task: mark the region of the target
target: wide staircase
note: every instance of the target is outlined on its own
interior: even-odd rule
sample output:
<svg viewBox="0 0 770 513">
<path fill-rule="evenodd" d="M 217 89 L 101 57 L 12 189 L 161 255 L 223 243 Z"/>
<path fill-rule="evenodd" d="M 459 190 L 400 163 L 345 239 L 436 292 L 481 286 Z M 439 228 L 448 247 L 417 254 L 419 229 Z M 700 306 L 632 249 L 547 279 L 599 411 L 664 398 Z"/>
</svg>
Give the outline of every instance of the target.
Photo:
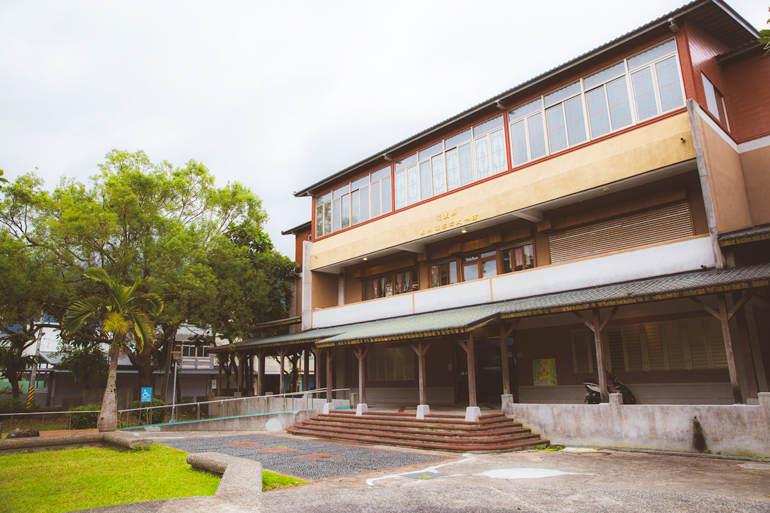
<svg viewBox="0 0 770 513">
<path fill-rule="evenodd" d="M 539 435 L 501 414 L 482 415 L 477 422 L 466 422 L 463 415 L 428 414 L 424 420 L 418 420 L 412 413 L 369 412 L 359 417 L 353 412 L 339 412 L 321 414 L 286 430 L 291 434 L 328 438 L 342 441 L 361 442 L 447 451 L 475 452 L 513 451 L 549 445 L 549 441 L 541 439 Z"/>
</svg>

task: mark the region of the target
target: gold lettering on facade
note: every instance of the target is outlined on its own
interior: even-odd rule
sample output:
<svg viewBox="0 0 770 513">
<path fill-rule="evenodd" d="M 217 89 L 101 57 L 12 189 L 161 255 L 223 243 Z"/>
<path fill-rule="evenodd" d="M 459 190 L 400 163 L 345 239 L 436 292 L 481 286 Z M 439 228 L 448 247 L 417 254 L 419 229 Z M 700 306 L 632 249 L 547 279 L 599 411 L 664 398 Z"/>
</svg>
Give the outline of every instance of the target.
<svg viewBox="0 0 770 513">
<path fill-rule="evenodd" d="M 460 218 L 456 220 L 436 225 L 420 231 L 420 235 L 422 236 L 451 228 L 460 226 L 476 220 L 478 219 L 478 215 L 474 215 L 463 218 Z M 436 215 L 436 221 L 441 222 L 457 215 L 457 209 L 452 209 L 452 210 Z"/>
</svg>

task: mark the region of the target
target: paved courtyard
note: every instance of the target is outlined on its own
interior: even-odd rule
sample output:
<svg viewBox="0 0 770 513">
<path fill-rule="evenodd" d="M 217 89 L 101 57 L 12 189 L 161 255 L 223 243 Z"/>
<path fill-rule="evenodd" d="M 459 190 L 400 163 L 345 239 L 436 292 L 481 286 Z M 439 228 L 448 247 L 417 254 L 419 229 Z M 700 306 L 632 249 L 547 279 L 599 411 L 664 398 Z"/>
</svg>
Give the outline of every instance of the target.
<svg viewBox="0 0 770 513">
<path fill-rule="evenodd" d="M 174 440 L 156 440 L 160 443 L 190 453 L 215 452 L 257 461 L 261 463 L 264 469 L 309 480 L 314 480 L 341 476 L 418 464 L 436 464 L 450 461 L 437 454 L 378 449 L 355 445 L 346 445 L 289 437 L 250 434 L 244 435 Z"/>
</svg>

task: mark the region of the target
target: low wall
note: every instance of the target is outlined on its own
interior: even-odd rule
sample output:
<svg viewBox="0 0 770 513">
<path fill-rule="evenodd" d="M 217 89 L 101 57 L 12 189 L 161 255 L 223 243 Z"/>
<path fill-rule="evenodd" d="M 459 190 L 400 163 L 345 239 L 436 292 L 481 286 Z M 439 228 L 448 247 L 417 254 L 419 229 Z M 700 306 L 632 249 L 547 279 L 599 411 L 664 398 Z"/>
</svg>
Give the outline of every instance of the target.
<svg viewBox="0 0 770 513">
<path fill-rule="evenodd" d="M 516 419 L 554 444 L 560 444 L 692 452 L 702 452 L 706 450 L 732 455 L 770 457 L 770 393 L 759 393 L 759 405 L 621 405 L 617 394 L 611 394 L 611 403 L 595 405 L 581 404 L 505 404 L 503 413 Z"/>
<path fill-rule="evenodd" d="M 246 415 L 212 419 L 208 419 L 162 424 L 138 428 L 130 428 L 125 431 L 140 430 L 152 432 L 158 431 L 167 432 L 208 431 L 279 431 L 284 430 L 319 414 L 321 409 L 310 410 L 268 413 Z"/>
<path fill-rule="evenodd" d="M 321 409 L 326 401 L 325 399 L 312 399 L 308 396 L 288 397 L 249 397 L 236 400 L 229 399 L 218 403 L 208 404 L 208 417 L 228 417 L 292 411 L 314 409 Z M 350 401 L 346 399 L 333 399 L 333 403 L 337 408 L 346 406 L 350 406 Z"/>
<path fill-rule="evenodd" d="M 152 441 L 138 438 L 119 432 L 117 433 L 82 433 L 67 435 L 6 439 L 0 440 L 0 454 L 25 453 L 41 452 L 53 450 L 75 449 L 85 447 L 110 447 L 122 450 L 129 450 L 137 448 L 146 448 L 152 446 Z"/>
<path fill-rule="evenodd" d="M 653 383 L 649 384 L 627 383 L 636 398 L 637 404 L 687 404 L 691 405 L 702 404 L 718 404 L 731 405 L 735 402 L 730 383 Z M 585 385 L 574 385 L 542 386 L 519 386 L 520 403 L 555 404 L 580 404 L 584 402 L 585 396 Z"/>
</svg>

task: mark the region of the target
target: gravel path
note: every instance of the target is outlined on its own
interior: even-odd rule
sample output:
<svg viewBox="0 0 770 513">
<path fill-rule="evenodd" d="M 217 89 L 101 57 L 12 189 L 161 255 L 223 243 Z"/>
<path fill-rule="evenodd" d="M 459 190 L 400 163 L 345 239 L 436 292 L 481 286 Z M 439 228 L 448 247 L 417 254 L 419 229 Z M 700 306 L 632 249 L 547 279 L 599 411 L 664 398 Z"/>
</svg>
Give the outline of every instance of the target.
<svg viewBox="0 0 770 513">
<path fill-rule="evenodd" d="M 182 450 L 189 453 L 214 452 L 259 461 L 264 469 L 305 479 L 312 480 L 327 478 L 430 462 L 440 462 L 445 459 L 437 456 L 342 445 L 306 440 L 301 440 L 263 435 L 244 435 L 236 436 L 165 441 L 159 442 L 166 446 Z"/>
</svg>

